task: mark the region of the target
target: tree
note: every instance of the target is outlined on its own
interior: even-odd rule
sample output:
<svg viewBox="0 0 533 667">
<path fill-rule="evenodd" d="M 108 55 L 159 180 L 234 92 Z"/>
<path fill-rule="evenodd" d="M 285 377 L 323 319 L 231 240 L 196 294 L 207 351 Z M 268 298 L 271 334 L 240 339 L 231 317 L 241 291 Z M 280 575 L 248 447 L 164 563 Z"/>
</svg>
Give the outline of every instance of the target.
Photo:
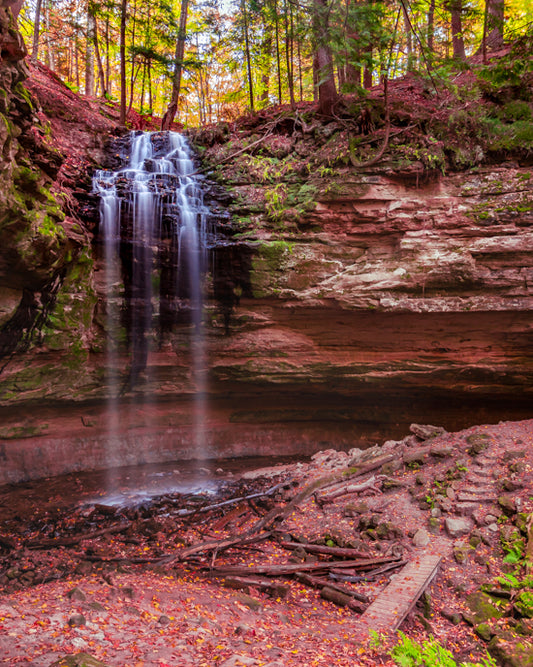
<svg viewBox="0 0 533 667">
<path fill-rule="evenodd" d="M 465 48 L 463 34 L 463 26 L 462 22 L 463 4 L 462 0 L 448 0 L 446 7 L 450 11 L 451 19 L 452 49 L 454 58 L 460 60 L 465 60 L 466 58 Z"/>
<path fill-rule="evenodd" d="M 125 126 L 126 120 L 126 40 L 127 0 L 121 0 L 120 23 L 120 123 Z"/>
<path fill-rule="evenodd" d="M 31 58 L 32 62 L 36 63 L 38 59 L 39 43 L 40 22 L 41 18 L 41 14 L 42 0 L 37 0 L 35 12 L 34 26 L 33 33 L 33 40 Z"/>
<path fill-rule="evenodd" d="M 170 102 L 161 122 L 161 130 L 169 130 L 173 122 L 177 112 L 180 92 L 183 64 L 185 49 L 186 33 L 188 6 L 188 0 L 181 0 L 179 23 L 174 60 L 174 74 L 172 84 L 172 93 Z"/>
<path fill-rule="evenodd" d="M 315 50 L 313 64 L 314 75 L 316 83 L 319 113 L 326 116 L 331 116 L 338 97 L 334 75 L 332 52 L 329 43 L 329 9 L 325 0 L 313 0 L 312 14 L 314 44 Z"/>
<path fill-rule="evenodd" d="M 504 45 L 503 35 L 504 21 L 504 0 L 486 0 L 485 11 L 485 16 L 483 36 L 483 43 L 484 49 L 489 49 L 494 50 L 501 49 Z"/>
</svg>

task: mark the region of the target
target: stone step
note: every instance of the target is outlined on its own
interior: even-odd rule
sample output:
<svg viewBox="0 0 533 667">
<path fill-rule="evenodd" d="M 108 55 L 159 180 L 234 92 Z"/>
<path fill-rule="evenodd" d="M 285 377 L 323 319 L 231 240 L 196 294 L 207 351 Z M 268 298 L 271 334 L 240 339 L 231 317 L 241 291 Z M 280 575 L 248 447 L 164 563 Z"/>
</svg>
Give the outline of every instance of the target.
<svg viewBox="0 0 533 667">
<path fill-rule="evenodd" d="M 472 517 L 475 512 L 479 509 L 479 502 L 468 502 L 462 501 L 464 502 L 457 502 L 455 508 L 455 514 L 466 517 Z"/>
<path fill-rule="evenodd" d="M 475 475 L 477 475 L 484 478 L 488 478 L 493 476 L 493 468 L 491 467 L 474 467 L 474 466 L 469 470 Z"/>
<path fill-rule="evenodd" d="M 494 494 L 494 485 L 483 485 L 485 486 L 478 485 L 473 486 L 463 486 L 458 492 L 458 494 L 465 494 L 481 495 Z"/>
<path fill-rule="evenodd" d="M 457 493 L 457 501 L 462 502 L 492 503 L 497 501 L 498 495 L 477 495 L 466 493 Z"/>
</svg>

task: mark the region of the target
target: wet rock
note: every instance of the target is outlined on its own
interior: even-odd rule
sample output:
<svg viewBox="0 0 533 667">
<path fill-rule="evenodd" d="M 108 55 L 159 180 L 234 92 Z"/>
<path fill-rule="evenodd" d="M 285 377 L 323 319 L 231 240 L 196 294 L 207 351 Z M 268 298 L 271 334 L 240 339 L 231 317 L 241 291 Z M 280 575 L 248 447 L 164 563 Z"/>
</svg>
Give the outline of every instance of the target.
<svg viewBox="0 0 533 667">
<path fill-rule="evenodd" d="M 236 595 L 237 601 L 248 608 L 253 611 L 258 611 L 263 607 L 262 602 L 244 593 L 240 593 Z"/>
<path fill-rule="evenodd" d="M 474 628 L 474 630 L 479 637 L 488 643 L 494 635 L 491 625 L 487 623 L 481 623 Z"/>
<path fill-rule="evenodd" d="M 453 538 L 462 536 L 468 534 L 472 530 L 473 526 L 472 522 L 468 519 L 464 518 L 456 518 L 448 517 L 445 521 L 446 530 L 449 536 Z"/>
<path fill-rule="evenodd" d="M 515 599 L 514 604 L 514 608 L 519 616 L 531 619 L 533 618 L 533 592 L 529 591 L 521 591 Z"/>
<path fill-rule="evenodd" d="M 79 601 L 84 601 L 86 600 L 86 596 L 84 592 L 78 587 L 76 587 L 67 592 L 67 597 L 72 600 Z"/>
<path fill-rule="evenodd" d="M 490 596 L 480 591 L 469 594 L 466 598 L 466 603 L 468 611 L 463 612 L 463 617 L 470 625 L 475 626 L 483 623 L 501 618 L 505 615 L 507 609 L 495 603 Z"/>
<path fill-rule="evenodd" d="M 533 664 L 533 644 L 529 641 L 517 636 L 513 633 L 509 632 L 498 632 L 491 640 L 489 644 L 489 651 L 498 664 L 508 667 L 531 667 Z"/>
<path fill-rule="evenodd" d="M 451 610 L 447 608 L 443 608 L 440 612 L 442 616 L 448 620 L 454 625 L 458 625 L 462 620 L 462 615 L 458 612 Z"/>
<path fill-rule="evenodd" d="M 477 456 L 487 449 L 489 445 L 490 439 L 488 435 L 484 434 L 474 434 L 467 436 L 466 441 L 469 446 L 468 453 L 472 456 Z"/>
<path fill-rule="evenodd" d="M 77 627 L 86 625 L 87 622 L 85 616 L 82 614 L 73 614 L 68 620 L 68 625 L 72 627 Z"/>
<path fill-rule="evenodd" d="M 412 539 L 413 545 L 420 548 L 425 547 L 429 543 L 430 539 L 429 533 L 424 529 L 417 530 Z"/>
<path fill-rule="evenodd" d="M 469 544 L 465 543 L 458 543 L 454 545 L 453 552 L 454 558 L 456 562 L 460 564 L 464 563 L 467 559 L 470 552 L 472 548 Z"/>
<path fill-rule="evenodd" d="M 502 482 L 502 487 L 504 491 L 511 492 L 523 488 L 524 484 L 518 480 L 506 478 Z"/>
<path fill-rule="evenodd" d="M 424 425 L 414 423 L 410 425 L 409 430 L 415 435 L 422 440 L 429 440 L 446 433 L 446 430 L 442 427 L 430 425 Z"/>
<path fill-rule="evenodd" d="M 74 655 L 67 655 L 53 663 L 49 667 L 107 667 L 106 663 L 101 662 L 92 656 L 86 653 L 79 653 Z"/>
<path fill-rule="evenodd" d="M 515 500 L 508 496 L 500 496 L 498 499 L 498 503 L 505 515 L 510 516 L 516 514 L 517 510 L 517 505 Z"/>
</svg>

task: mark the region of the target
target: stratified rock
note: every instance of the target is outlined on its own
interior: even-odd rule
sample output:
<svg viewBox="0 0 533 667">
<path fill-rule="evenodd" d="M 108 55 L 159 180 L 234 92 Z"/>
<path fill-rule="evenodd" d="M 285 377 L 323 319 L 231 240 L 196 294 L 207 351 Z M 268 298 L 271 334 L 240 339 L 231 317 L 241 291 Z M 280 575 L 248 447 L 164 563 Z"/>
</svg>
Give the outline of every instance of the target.
<svg viewBox="0 0 533 667">
<path fill-rule="evenodd" d="M 424 425 L 414 423 L 410 425 L 409 430 L 415 435 L 422 440 L 429 440 L 446 433 L 446 431 L 443 427 L 428 425 Z"/>
</svg>

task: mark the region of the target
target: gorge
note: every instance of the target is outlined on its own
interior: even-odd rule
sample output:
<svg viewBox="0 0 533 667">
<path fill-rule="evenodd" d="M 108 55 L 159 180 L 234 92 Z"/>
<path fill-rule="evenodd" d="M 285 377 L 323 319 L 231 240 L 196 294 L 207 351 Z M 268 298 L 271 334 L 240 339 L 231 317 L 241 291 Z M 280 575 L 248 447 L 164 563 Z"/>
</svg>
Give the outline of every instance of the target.
<svg viewBox="0 0 533 667">
<path fill-rule="evenodd" d="M 175 242 L 166 230 L 158 247 L 159 274 L 136 284 L 132 267 L 142 261 L 122 250 L 122 274 L 109 278 L 98 220 L 98 200 L 91 192 L 91 178 L 96 168 L 119 169 L 125 144 L 112 112 L 103 104 L 82 101 L 41 66 L 33 69 L 26 89 L 22 47 L 3 8 L 3 83 L 10 96 L 5 102 L 2 159 L 4 168 L 1 278 L 0 485 L 79 470 L 196 458 L 198 376 L 205 398 L 201 458 L 312 453 L 327 448 L 347 449 L 405 435 L 410 422 L 435 422 L 451 430 L 482 422 L 530 417 L 532 392 L 533 178 L 529 145 L 499 150 L 474 137 L 462 163 L 452 135 L 448 143 L 435 131 L 439 115 L 423 87 L 413 82 L 398 84 L 390 156 L 374 165 L 358 167 L 350 157 L 355 131 L 346 131 L 346 120 L 316 120 L 306 106 L 296 111 L 281 108 L 271 116 L 188 133 L 201 158 L 194 166 L 205 189 L 206 296 L 202 336 L 206 363 L 194 364 L 194 307 L 177 307 L 176 284 Z M 399 101 L 407 95 L 411 105 L 432 108 L 418 124 L 425 129 L 424 149 L 412 149 L 412 123 Z M 146 309 L 135 315 L 135 290 L 151 290 L 137 302 L 152 304 L 159 293 L 156 330 L 147 346 Z M 110 396 L 116 447 L 108 458 Z M 110 360 L 109 329 L 118 326 L 116 345 Z M 118 290 L 118 299 L 105 302 L 110 283 Z M 468 123 L 475 112 L 475 100 L 465 106 Z M 381 101 L 377 91 L 371 111 L 379 115 Z"/>
</svg>

